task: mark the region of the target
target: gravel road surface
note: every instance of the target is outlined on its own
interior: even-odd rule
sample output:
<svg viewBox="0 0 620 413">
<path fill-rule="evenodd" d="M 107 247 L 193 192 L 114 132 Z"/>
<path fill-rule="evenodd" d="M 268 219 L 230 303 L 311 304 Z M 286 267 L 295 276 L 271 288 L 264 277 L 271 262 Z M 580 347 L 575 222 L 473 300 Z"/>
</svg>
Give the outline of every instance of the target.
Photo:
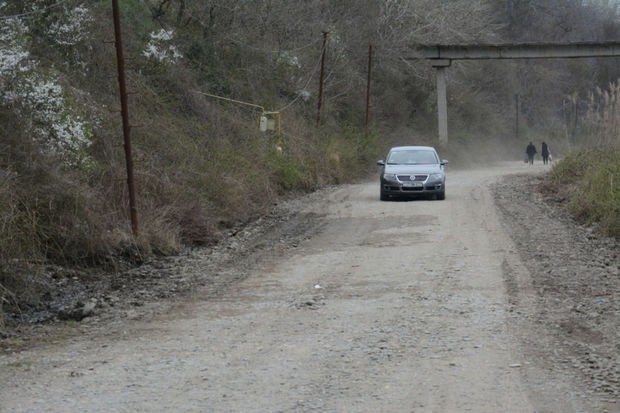
<svg viewBox="0 0 620 413">
<path fill-rule="evenodd" d="M 95 299 L 99 312 L 83 320 L 72 335 L 56 334 L 52 343 L 0 355 L 0 412 L 493 412 L 522 413 L 619 412 L 618 396 L 618 261 L 615 244 L 599 240 L 551 207 L 529 186 L 544 170 L 544 166 L 512 163 L 476 170 L 448 170 L 447 200 L 379 201 L 378 181 L 330 188 L 280 206 L 282 213 L 237 233 L 225 247 L 194 251 L 167 263 L 145 265 L 151 273 L 170 273 L 191 283 L 191 291 L 162 302 L 147 301 L 135 307 L 109 306 L 109 294 Z M 569 261 L 583 251 L 589 260 Z"/>
</svg>

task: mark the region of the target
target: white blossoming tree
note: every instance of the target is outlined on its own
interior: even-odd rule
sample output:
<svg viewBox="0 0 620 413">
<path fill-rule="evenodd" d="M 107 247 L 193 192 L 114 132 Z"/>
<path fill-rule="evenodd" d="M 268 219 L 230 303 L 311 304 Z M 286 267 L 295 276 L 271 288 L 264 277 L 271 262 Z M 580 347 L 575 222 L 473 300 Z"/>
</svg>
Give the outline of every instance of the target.
<svg viewBox="0 0 620 413">
<path fill-rule="evenodd" d="M 42 152 L 59 157 L 67 166 L 82 167 L 90 162 L 87 151 L 92 139 L 92 130 L 88 122 L 81 119 L 74 107 L 70 105 L 65 92 L 53 74 L 45 73 L 29 53 L 29 21 L 15 17 L 4 19 L 0 27 L 0 105 L 11 111 L 21 122 L 26 131 L 39 146 Z M 55 38 L 59 44 L 70 44 L 81 40 L 85 35 L 83 24 L 74 23 L 67 25 L 59 21 L 50 25 L 49 34 Z M 81 16 L 81 23 L 88 21 L 86 8 L 78 6 L 67 15 L 69 19 Z M 0 3 L 0 12 L 7 4 Z M 35 1 L 30 7 L 36 7 Z"/>
<path fill-rule="evenodd" d="M 48 33 L 58 45 L 73 46 L 86 38 L 88 33 L 87 28 L 89 23 L 93 20 L 87 8 L 83 4 L 71 9 L 60 15 L 58 19 L 54 20 L 49 26 Z"/>
<path fill-rule="evenodd" d="M 172 64 L 182 57 L 176 46 L 172 42 L 175 32 L 162 29 L 158 32 L 152 32 L 150 35 L 150 39 L 143 52 L 143 55 L 150 59 L 154 59 L 161 63 L 165 63 Z"/>
</svg>

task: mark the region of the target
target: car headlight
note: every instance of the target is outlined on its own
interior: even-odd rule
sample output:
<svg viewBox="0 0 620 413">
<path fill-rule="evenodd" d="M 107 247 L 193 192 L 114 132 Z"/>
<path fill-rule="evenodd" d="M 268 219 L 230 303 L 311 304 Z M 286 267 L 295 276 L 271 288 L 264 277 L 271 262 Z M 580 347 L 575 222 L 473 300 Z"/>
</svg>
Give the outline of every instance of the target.
<svg viewBox="0 0 620 413">
<path fill-rule="evenodd" d="M 394 174 L 388 173 L 384 173 L 383 175 L 383 179 L 387 181 L 397 181 L 396 175 Z"/>
<path fill-rule="evenodd" d="M 444 176 L 440 173 L 433 173 L 431 174 L 430 174 L 428 179 L 429 183 L 431 180 L 432 182 L 441 181 L 443 177 Z"/>
</svg>

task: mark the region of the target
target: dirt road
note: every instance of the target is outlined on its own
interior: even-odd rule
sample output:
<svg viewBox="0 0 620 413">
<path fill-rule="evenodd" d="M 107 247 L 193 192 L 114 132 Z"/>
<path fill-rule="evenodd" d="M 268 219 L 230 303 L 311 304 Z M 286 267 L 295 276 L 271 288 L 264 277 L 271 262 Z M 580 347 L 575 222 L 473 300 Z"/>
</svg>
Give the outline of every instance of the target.
<svg viewBox="0 0 620 413">
<path fill-rule="evenodd" d="M 446 201 L 379 202 L 377 182 L 342 187 L 314 194 L 294 204 L 296 226 L 305 228 L 298 240 L 264 238 L 252 253 L 216 270 L 196 253 L 179 272 L 210 273 L 210 278 L 235 279 L 216 288 L 208 282 L 155 318 L 134 317 L 115 324 L 92 319 L 82 336 L 58 340 L 57 344 L 0 357 L 0 412 L 489 412 L 618 412 L 613 395 L 607 398 L 589 390 L 578 377 L 554 368 L 553 339 L 545 340 L 545 325 L 531 323 L 539 304 L 532 282 L 531 268 L 524 260 L 521 247 L 515 244 L 489 190 L 502 174 L 527 171 L 518 163 L 480 170 L 449 171 Z M 537 174 L 543 165 L 528 170 Z"/>
</svg>

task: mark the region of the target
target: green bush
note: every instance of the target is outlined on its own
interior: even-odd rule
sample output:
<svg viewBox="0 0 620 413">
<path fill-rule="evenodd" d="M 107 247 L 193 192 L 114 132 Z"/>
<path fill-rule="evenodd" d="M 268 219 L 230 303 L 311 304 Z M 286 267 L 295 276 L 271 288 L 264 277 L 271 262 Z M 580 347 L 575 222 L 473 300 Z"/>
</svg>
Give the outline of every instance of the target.
<svg viewBox="0 0 620 413">
<path fill-rule="evenodd" d="M 324 170 L 328 175 L 330 183 L 336 183 L 355 182 L 363 178 L 367 177 L 370 171 L 374 170 L 376 160 L 380 157 L 380 150 L 377 144 L 377 135 L 373 132 L 368 133 L 351 127 L 346 127 L 336 133 L 331 134 L 327 136 L 323 145 L 324 156 L 322 157 L 324 164 Z"/>
<path fill-rule="evenodd" d="M 603 149 L 600 148 L 571 153 L 555 165 L 551 173 L 551 178 L 567 192 L 569 210 L 579 221 L 588 224 L 597 224 L 603 234 L 614 236 L 620 235 L 620 150 L 609 148 Z"/>
<path fill-rule="evenodd" d="M 270 165 L 272 169 L 271 173 L 279 192 L 302 190 L 311 190 L 316 184 L 302 163 L 280 150 L 276 149 L 271 152 L 270 159 Z"/>
</svg>

